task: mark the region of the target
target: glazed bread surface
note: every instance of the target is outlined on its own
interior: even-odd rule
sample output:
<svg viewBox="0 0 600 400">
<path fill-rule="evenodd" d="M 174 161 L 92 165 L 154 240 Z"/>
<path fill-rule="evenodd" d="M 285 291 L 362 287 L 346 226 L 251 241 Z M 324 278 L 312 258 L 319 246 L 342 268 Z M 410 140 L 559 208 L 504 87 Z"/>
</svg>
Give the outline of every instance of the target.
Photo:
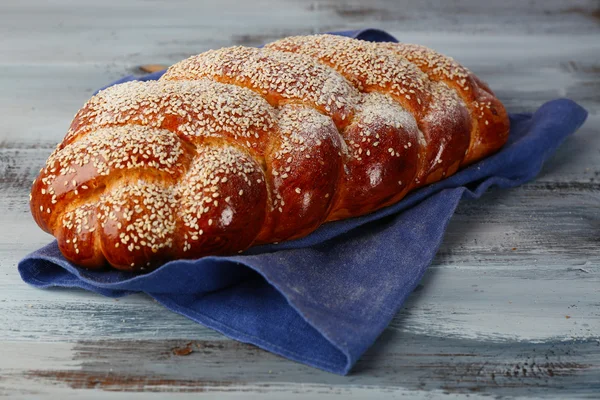
<svg viewBox="0 0 600 400">
<path fill-rule="evenodd" d="M 457 170 L 498 150 L 508 138 L 509 124 L 505 108 L 484 83 L 452 59 L 422 46 L 399 43 L 375 43 L 331 35 L 289 37 L 261 48 L 233 47 L 208 51 L 171 66 L 159 81 L 122 83 L 102 91 L 90 99 L 76 115 L 67 134 L 49 158 L 32 187 L 30 207 L 38 226 L 55 236 L 62 254 L 69 260 L 84 267 L 97 268 L 109 265 L 117 269 L 141 271 L 152 269 L 168 260 L 237 253 L 257 244 L 277 242 L 305 236 L 325 222 L 359 216 L 398 202 L 410 191 L 454 174 Z"/>
</svg>

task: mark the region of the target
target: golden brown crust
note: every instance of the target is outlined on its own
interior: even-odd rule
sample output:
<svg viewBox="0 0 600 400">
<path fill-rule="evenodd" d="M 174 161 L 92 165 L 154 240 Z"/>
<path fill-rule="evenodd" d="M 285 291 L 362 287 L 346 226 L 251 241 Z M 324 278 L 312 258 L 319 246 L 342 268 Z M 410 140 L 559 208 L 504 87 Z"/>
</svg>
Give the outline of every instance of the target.
<svg viewBox="0 0 600 400">
<path fill-rule="evenodd" d="M 471 121 L 470 144 L 461 165 L 467 165 L 492 153 L 504 144 L 507 139 L 509 130 L 508 117 L 503 105 L 493 94 L 489 87 L 468 70 L 449 57 L 443 55 L 423 46 L 413 44 L 397 43 L 381 43 L 380 45 L 395 52 L 420 68 L 432 81 L 444 83 L 454 90 L 461 97 L 469 112 Z"/>
<path fill-rule="evenodd" d="M 272 142 L 265 158 L 271 197 L 270 207 L 267 211 L 267 220 L 256 241 L 264 243 L 289 239 L 304 236 L 315 229 L 325 221 L 330 211 L 334 194 L 343 171 L 342 140 L 331 118 L 321 114 L 312 108 L 295 104 L 281 106 L 279 117 L 279 134 L 273 136 Z M 306 179 L 311 176 L 317 179 Z"/>
<path fill-rule="evenodd" d="M 454 60 L 421 46 L 398 43 L 374 43 L 330 35 L 290 37 L 259 48 L 235 47 L 206 52 L 173 65 L 158 82 L 130 82 L 106 89 L 88 101 L 75 117 L 63 142 L 58 145 L 32 186 L 31 211 L 39 226 L 56 237 L 61 251 L 70 261 L 92 269 L 107 265 L 126 270 L 146 270 L 172 259 L 236 253 L 256 244 L 303 237 L 325 222 L 361 215 L 396 202 L 417 187 L 445 178 L 459 169 L 499 149 L 507 139 L 509 126 L 506 110 L 485 84 Z"/>
</svg>

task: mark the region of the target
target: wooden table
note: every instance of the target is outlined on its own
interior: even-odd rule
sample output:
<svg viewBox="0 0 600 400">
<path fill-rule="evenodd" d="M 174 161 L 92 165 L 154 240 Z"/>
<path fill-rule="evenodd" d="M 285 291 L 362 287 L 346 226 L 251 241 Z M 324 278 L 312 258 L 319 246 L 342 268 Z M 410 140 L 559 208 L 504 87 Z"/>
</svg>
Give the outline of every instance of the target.
<svg viewBox="0 0 600 400">
<path fill-rule="evenodd" d="M 165 398 L 176 392 L 188 397 L 315 398 L 328 397 L 448 399 L 503 397 L 536 398 L 600 398 L 600 4 L 596 1 L 548 1 L 532 3 L 513 0 L 485 6 L 477 0 L 461 1 L 439 7 L 423 2 L 366 1 L 347 3 L 335 1 L 264 0 L 254 5 L 241 0 L 195 1 L 3 1 L 0 5 L 0 335 L 0 398 Z M 115 300 L 77 290 L 36 290 L 22 283 L 15 268 L 20 258 L 51 240 L 31 221 L 27 198 L 31 182 L 56 143 L 62 138 L 73 115 L 95 89 L 148 63 L 171 64 L 193 53 L 233 44 L 256 45 L 282 36 L 361 27 L 381 27 L 404 41 L 421 43 L 452 55 L 487 81 L 512 112 L 532 111 L 545 101 L 564 95 L 578 101 L 591 112 L 586 125 L 573 137 L 567 140 L 536 181 L 512 190 L 492 190 L 479 201 L 464 201 L 453 218 L 438 256 L 409 302 L 347 378 L 300 365 L 254 347 L 236 342 L 164 309 L 142 294 Z"/>
</svg>

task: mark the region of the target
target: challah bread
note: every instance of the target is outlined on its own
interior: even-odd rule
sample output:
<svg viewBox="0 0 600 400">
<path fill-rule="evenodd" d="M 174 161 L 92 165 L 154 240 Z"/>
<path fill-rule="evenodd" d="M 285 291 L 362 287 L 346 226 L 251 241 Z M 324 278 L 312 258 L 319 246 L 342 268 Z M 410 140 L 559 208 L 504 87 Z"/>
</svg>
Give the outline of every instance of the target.
<svg viewBox="0 0 600 400">
<path fill-rule="evenodd" d="M 73 263 L 93 269 L 107 265 L 120 269 L 140 271 L 153 268 L 168 260 L 237 253 L 253 245 L 287 240 L 307 235 L 325 222 L 362 215 L 399 201 L 411 190 L 441 179 L 501 148 L 508 136 L 509 124 L 505 109 L 486 85 L 458 63 L 425 47 L 396 43 L 375 43 L 331 35 L 290 37 L 261 48 L 232 47 L 203 53 L 171 66 L 159 81 L 123 83 L 99 92 L 77 113 L 66 136 L 51 155 L 32 186 L 31 209 L 38 226 L 55 236 L 62 254 Z"/>
</svg>

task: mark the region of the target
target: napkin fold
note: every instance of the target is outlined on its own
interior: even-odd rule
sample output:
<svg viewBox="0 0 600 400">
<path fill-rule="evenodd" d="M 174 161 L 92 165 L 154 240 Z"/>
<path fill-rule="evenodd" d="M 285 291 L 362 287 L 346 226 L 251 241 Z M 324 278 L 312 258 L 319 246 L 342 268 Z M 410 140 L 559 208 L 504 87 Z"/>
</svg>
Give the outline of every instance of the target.
<svg viewBox="0 0 600 400">
<path fill-rule="evenodd" d="M 508 142 L 501 151 L 442 181 L 417 190 L 397 204 L 365 216 L 326 224 L 310 235 L 297 240 L 252 248 L 241 255 L 204 257 L 200 259 L 172 261 L 145 275 L 112 270 L 95 271 L 77 267 L 64 259 L 54 242 L 26 256 L 18 265 L 22 280 L 35 287 L 78 287 L 110 297 L 118 297 L 142 291 L 169 309 L 237 340 L 247 342 L 294 360 L 338 374 L 347 374 L 358 359 L 382 332 L 416 286 L 438 250 L 448 223 L 461 199 L 478 199 L 489 187 L 510 188 L 530 180 L 538 174 L 543 164 L 566 138 L 580 127 L 588 113 L 570 99 L 558 99 L 545 104 L 532 114 L 510 114 L 511 130 Z M 370 41 L 397 41 L 384 31 L 368 29 L 335 33 Z M 163 71 L 140 78 L 126 77 L 118 81 L 158 79 Z"/>
</svg>

